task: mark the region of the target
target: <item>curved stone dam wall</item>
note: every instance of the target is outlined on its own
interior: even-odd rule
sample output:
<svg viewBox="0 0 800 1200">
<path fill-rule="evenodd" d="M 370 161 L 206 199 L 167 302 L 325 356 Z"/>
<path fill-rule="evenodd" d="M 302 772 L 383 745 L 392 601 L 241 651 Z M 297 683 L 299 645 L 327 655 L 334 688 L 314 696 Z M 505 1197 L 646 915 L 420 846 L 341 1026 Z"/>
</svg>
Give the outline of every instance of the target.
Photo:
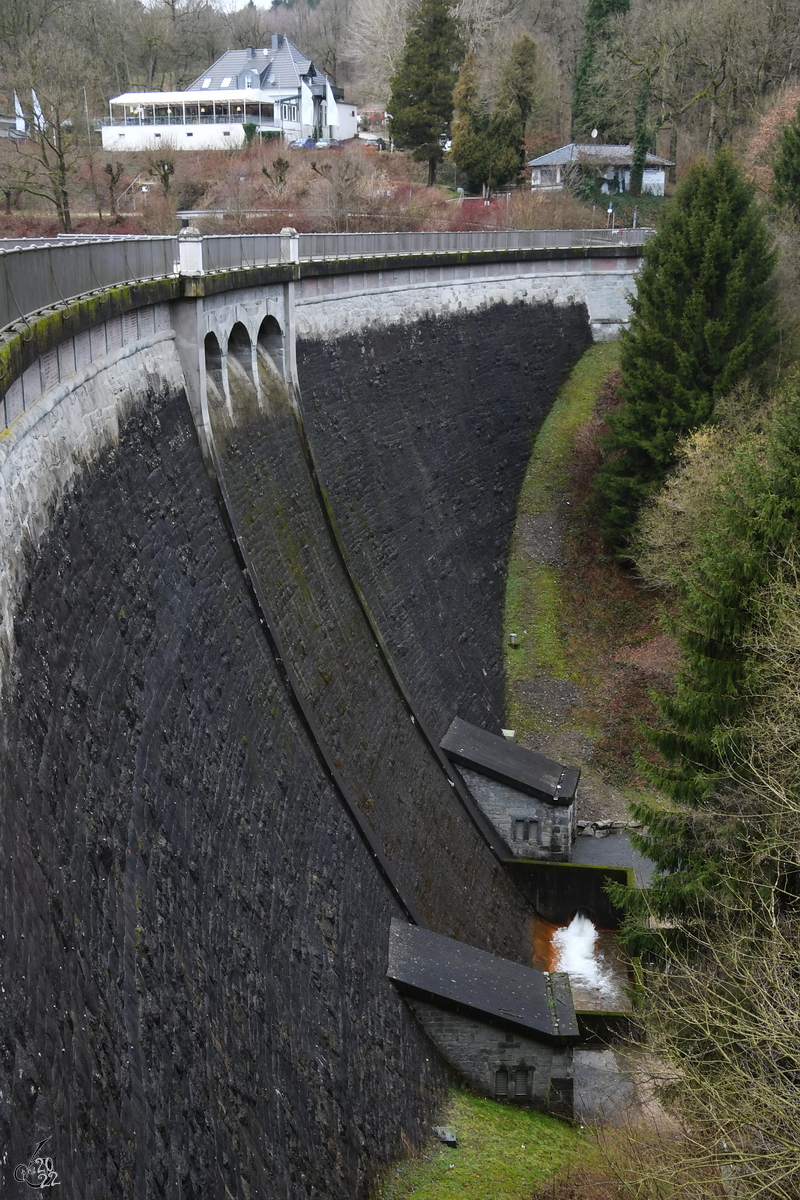
<svg viewBox="0 0 800 1200">
<path fill-rule="evenodd" d="M 305 336 L 297 345 L 303 412 L 316 460 L 356 576 L 417 706 L 439 740 L 456 714 L 497 731 L 503 722 L 504 692 L 501 641 L 507 550 L 532 438 L 546 415 L 567 369 L 590 342 L 584 307 L 516 302 L 408 322 L 396 322 L 340 338 Z"/>
<path fill-rule="evenodd" d="M 301 410 L 262 350 L 261 403 L 245 356 L 208 364 L 212 472 L 195 428 L 181 364 L 163 313 L 149 321 L 154 334 L 108 353 L 25 411 L 0 440 L 4 540 L 0 941 L 0 1125 L 4 1195 L 26 1187 L 13 1177 L 41 1140 L 69 1194 L 82 1197 L 365 1197 L 375 1170 L 424 1138 L 447 1081 L 445 1067 L 386 977 L 389 923 L 408 917 L 483 949 L 525 962 L 531 913 L 448 774 L 435 737 L 455 712 L 495 726 L 501 718 L 499 631 L 506 543 L 529 444 L 565 372 L 589 340 L 585 307 L 497 306 L 334 337 L 307 324 L 299 344 Z"/>
</svg>

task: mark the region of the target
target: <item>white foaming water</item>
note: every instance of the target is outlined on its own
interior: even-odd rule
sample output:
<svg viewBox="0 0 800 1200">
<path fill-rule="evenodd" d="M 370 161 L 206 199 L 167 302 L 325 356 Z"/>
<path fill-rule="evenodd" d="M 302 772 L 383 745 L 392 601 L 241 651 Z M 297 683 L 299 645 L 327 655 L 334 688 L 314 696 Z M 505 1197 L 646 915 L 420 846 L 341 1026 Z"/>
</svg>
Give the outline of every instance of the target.
<svg viewBox="0 0 800 1200">
<path fill-rule="evenodd" d="M 584 992 L 587 999 L 602 1000 L 604 1007 L 612 1008 L 623 999 L 623 993 L 614 974 L 611 964 L 598 943 L 598 931 L 586 913 L 580 909 L 567 927 L 558 928 L 553 935 L 552 943 L 556 951 L 555 970 L 568 973 L 578 1003 L 582 998 L 579 993 Z"/>
</svg>

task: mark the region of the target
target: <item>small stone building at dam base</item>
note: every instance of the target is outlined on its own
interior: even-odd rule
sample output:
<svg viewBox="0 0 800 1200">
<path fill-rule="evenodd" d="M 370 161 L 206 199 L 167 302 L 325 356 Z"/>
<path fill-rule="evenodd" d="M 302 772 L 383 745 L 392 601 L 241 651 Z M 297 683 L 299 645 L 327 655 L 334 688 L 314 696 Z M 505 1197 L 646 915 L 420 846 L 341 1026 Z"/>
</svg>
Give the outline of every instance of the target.
<svg viewBox="0 0 800 1200">
<path fill-rule="evenodd" d="M 23 297 L 59 270 L 55 248 L 46 272 L 9 249 L 1 266 L 28 323 L 7 315 L 0 339 L 3 399 L 0 444 L 0 731 L 3 804 L 0 808 L 0 1132 L 4 1196 L 26 1187 L 13 1177 L 43 1139 L 60 1181 L 75 1196 L 352 1200 L 367 1196 L 377 1170 L 427 1137 L 454 1070 L 472 1070 L 452 1033 L 454 1012 L 475 1025 L 472 1047 L 513 1036 L 519 1045 L 491 1066 L 495 1094 L 568 1111 L 571 1000 L 559 993 L 564 1025 L 537 1029 L 530 1013 L 515 1032 L 491 1023 L 491 1001 L 471 1012 L 390 957 L 390 936 L 420 938 L 439 962 L 443 938 L 456 955 L 501 962 L 508 981 L 531 969 L 532 890 L 517 875 L 526 867 L 441 744 L 455 718 L 497 735 L 503 723 L 501 627 L 507 548 L 530 446 L 566 374 L 591 340 L 621 326 L 637 254 L 617 248 L 498 252 L 317 259 L 291 253 L 260 264 L 242 260 L 108 283 L 95 263 L 99 289 L 46 307 Z M 233 253 L 220 239 L 207 239 L 206 256 Z"/>
</svg>

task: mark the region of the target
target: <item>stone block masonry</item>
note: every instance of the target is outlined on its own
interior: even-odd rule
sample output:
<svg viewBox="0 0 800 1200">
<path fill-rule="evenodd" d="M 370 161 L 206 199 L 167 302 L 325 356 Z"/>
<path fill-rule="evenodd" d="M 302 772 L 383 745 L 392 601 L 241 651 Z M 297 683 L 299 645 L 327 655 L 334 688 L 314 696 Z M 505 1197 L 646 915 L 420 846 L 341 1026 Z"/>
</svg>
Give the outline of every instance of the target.
<svg viewBox="0 0 800 1200">
<path fill-rule="evenodd" d="M 426 741 L 390 675 L 336 549 L 309 470 L 295 416 L 286 401 L 282 410 L 252 418 L 216 439 L 222 473 L 251 562 L 271 610 L 271 615 L 305 700 L 339 769 L 401 886 L 430 927 L 517 960 L 526 950 L 527 908 L 465 812 L 434 751 Z"/>
<path fill-rule="evenodd" d="M 303 275 L 296 300 L 298 336 L 305 340 L 336 339 L 368 329 L 384 329 L 391 324 L 415 324 L 425 317 L 450 317 L 478 311 L 500 304 L 586 308 L 594 341 L 612 340 L 630 319 L 629 293 L 633 288 L 638 259 L 627 257 L 573 257 L 560 260 L 557 255 L 532 260 L 471 262 L 458 265 L 392 266 L 388 260 L 383 270 L 359 271 L 356 266 L 345 274 Z"/>
<path fill-rule="evenodd" d="M 407 999 L 419 1022 L 453 1068 L 476 1092 L 488 1097 L 542 1110 L 572 1116 L 573 1088 L 572 1048 L 552 1046 L 517 1032 L 508 1032 L 489 1024 L 418 999 Z"/>
<path fill-rule="evenodd" d="M 0 994 L 0 1134 L 4 1149 L 2 1194 L 13 1194 L 12 1173 L 44 1136 L 67 1195 L 103 1197 L 363 1197 L 373 1168 L 425 1134 L 444 1084 L 443 1068 L 385 975 L 382 949 L 396 906 L 292 715 L 215 502 L 184 395 L 155 388 L 152 374 L 110 441 L 74 474 L 27 558 L 28 573 L 14 616 L 13 678 L 0 711 L 2 770 L 0 925 L 4 989 Z"/>
<path fill-rule="evenodd" d="M 385 935 L 399 907 L 359 836 L 293 707 L 256 613 L 201 454 L 171 332 L 140 310 L 136 323 L 120 314 L 97 328 L 79 328 L 18 376 L 22 403 L 0 445 L 2 536 L 0 900 L 0 1129 L 3 1188 L 43 1136 L 65 1186 L 88 1200 L 108 1195 L 360 1200 L 369 1190 L 372 1170 L 426 1133 L 445 1084 L 445 1068 L 385 975 Z M 530 441 L 567 370 L 591 336 L 584 306 L 496 305 L 301 343 L 303 413 L 322 482 L 374 616 L 426 721 L 440 733 L 456 711 L 478 722 L 502 718 L 500 627 L 506 548 Z M 226 470 L 261 582 L 305 695 L 385 854 L 434 928 L 519 960 L 529 908 L 469 821 L 385 665 L 332 539 L 292 412 L 250 419 L 225 445 Z"/>
<path fill-rule="evenodd" d="M 592 340 L 584 306 L 501 304 L 444 318 L 425 318 L 412 325 L 394 323 L 332 340 L 299 340 L 298 363 L 304 419 L 318 467 L 356 575 L 418 709 L 438 738 L 456 715 L 498 733 L 505 720 L 501 641 L 507 552 L 531 442 L 569 369 Z"/>
<path fill-rule="evenodd" d="M 459 770 L 480 807 L 506 840 L 515 857 L 569 862 L 576 831 L 577 807 L 574 802 L 567 806 L 550 805 L 519 790 L 462 766 Z"/>
<path fill-rule="evenodd" d="M 169 307 L 162 305 L 141 311 L 142 333 L 126 345 L 116 344 L 106 322 L 68 342 L 76 359 L 71 374 L 61 377 L 58 364 L 67 358 L 55 350 L 34 364 L 12 386 L 18 390 L 19 408 L 12 427 L 0 439 L 0 526 L 2 541 L 0 580 L 0 690 L 2 694 L 14 648 L 13 621 L 31 561 L 54 513 L 87 465 L 118 437 L 120 425 L 140 401 L 143 381 L 154 380 L 156 387 L 181 388 L 182 372 L 172 344 L 174 335 L 168 325 Z"/>
</svg>

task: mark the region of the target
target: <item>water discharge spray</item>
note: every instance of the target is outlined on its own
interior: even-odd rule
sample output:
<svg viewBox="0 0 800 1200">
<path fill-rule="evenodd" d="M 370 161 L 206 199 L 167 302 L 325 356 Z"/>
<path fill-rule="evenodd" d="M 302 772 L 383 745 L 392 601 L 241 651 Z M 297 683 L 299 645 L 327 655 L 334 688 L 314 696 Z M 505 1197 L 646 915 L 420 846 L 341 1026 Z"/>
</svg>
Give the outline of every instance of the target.
<svg viewBox="0 0 800 1200">
<path fill-rule="evenodd" d="M 614 971 L 612 962 L 600 941 L 599 934 L 586 909 L 578 909 L 569 925 L 557 929 L 553 935 L 552 942 L 556 954 L 554 969 L 568 974 L 579 1007 L 582 994 L 590 996 L 595 1002 L 600 1001 L 603 1008 L 612 1009 L 619 1007 L 625 997 Z"/>
</svg>

